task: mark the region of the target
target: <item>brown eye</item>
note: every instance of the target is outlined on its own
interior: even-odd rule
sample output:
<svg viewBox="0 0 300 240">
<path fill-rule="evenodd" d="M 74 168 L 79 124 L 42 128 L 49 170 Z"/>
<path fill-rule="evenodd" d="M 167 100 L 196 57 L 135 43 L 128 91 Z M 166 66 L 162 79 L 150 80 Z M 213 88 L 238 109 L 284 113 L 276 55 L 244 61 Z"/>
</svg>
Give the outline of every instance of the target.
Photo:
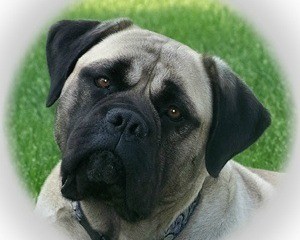
<svg viewBox="0 0 300 240">
<path fill-rule="evenodd" d="M 110 84 L 110 81 L 108 79 L 104 78 L 100 78 L 96 80 L 95 83 L 97 87 L 105 89 L 109 88 Z"/>
<path fill-rule="evenodd" d="M 169 117 L 170 118 L 173 120 L 179 120 L 181 117 L 181 113 L 179 109 L 180 108 L 178 108 L 175 106 L 170 106 L 168 109 L 167 114 Z"/>
</svg>

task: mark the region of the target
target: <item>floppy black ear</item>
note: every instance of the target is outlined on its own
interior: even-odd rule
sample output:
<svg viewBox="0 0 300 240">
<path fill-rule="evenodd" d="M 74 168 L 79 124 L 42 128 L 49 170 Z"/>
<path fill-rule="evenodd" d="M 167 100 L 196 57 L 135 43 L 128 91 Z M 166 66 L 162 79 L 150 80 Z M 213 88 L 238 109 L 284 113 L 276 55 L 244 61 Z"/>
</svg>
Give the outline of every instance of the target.
<svg viewBox="0 0 300 240">
<path fill-rule="evenodd" d="M 254 95 L 252 91 L 241 81 L 223 61 L 215 57 L 209 57 L 205 56 L 203 60 L 204 65 L 211 82 L 212 95 L 213 99 L 213 114 L 212 121 L 206 149 L 206 166 L 207 170 L 212 177 L 217 177 L 224 166 L 232 157 L 241 152 L 255 142 L 262 134 L 266 128 L 270 125 L 271 121 L 270 114 L 262 105 Z"/>
<path fill-rule="evenodd" d="M 59 97 L 64 84 L 67 78 L 73 70 L 78 59 L 92 47 L 106 37 L 114 33 L 122 30 L 132 25 L 132 22 L 128 19 L 113 19 L 115 20 L 101 22 L 97 21 L 80 20 L 76 21 L 70 20 L 66 20 L 60 21 L 52 26 L 49 31 L 48 35 L 46 51 L 48 67 L 51 80 L 50 90 L 46 104 L 49 108 Z"/>
</svg>

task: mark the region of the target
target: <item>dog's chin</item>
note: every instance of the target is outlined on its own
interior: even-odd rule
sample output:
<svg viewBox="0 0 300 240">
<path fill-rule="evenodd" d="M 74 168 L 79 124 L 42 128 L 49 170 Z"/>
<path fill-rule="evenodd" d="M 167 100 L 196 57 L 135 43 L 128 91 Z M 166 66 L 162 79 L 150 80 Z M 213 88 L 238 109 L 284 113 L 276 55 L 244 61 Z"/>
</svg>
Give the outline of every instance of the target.
<svg viewBox="0 0 300 240">
<path fill-rule="evenodd" d="M 101 201 L 108 205 L 113 207 L 120 217 L 129 222 L 136 222 L 145 219 L 150 215 L 150 211 L 146 210 L 146 208 L 139 210 L 138 209 L 132 210 L 128 207 L 126 196 L 126 183 L 125 170 L 121 159 L 117 155 L 110 151 L 98 151 L 90 155 L 87 159 L 82 160 L 82 162 L 76 169 L 74 173 L 69 174 L 66 176 L 63 174 L 63 185 L 61 189 L 62 195 L 66 198 L 73 201 L 79 201 L 91 198 L 98 201 Z"/>
<path fill-rule="evenodd" d="M 108 206 L 112 207 L 121 218 L 129 222 L 134 223 L 147 218 L 151 212 L 145 213 L 145 209 L 138 211 L 137 209 L 133 210 L 129 209 L 128 205 L 126 201 L 125 187 L 120 186 L 116 185 L 98 184 L 99 185 L 93 184 L 90 188 L 80 195 L 70 197 L 62 192 L 62 194 L 64 197 L 73 201 L 79 201 L 91 199 L 105 203 Z"/>
<path fill-rule="evenodd" d="M 86 198 L 86 199 L 91 198 L 94 200 L 99 201 L 104 203 L 108 206 L 112 207 L 121 218 L 131 223 L 134 223 L 140 221 L 149 217 L 150 213 L 145 213 L 144 209 L 141 210 L 141 211 L 129 209 L 128 205 L 125 198 L 119 199 L 109 194 L 103 194 L 99 194 L 98 195 L 92 194 L 90 196 L 86 196 Z"/>
</svg>

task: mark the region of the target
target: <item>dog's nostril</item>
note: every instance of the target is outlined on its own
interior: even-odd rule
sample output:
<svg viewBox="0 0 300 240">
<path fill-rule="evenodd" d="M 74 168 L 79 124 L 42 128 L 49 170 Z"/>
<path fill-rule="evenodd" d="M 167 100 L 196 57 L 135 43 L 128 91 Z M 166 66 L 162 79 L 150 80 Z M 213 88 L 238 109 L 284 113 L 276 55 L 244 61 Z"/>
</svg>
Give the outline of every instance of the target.
<svg viewBox="0 0 300 240">
<path fill-rule="evenodd" d="M 107 121 L 114 125 L 116 127 L 118 127 L 122 125 L 124 120 L 122 116 L 118 114 L 119 115 L 115 115 L 113 116 L 108 118 Z"/>
<path fill-rule="evenodd" d="M 141 138 L 145 137 L 147 134 L 146 129 L 140 124 L 136 123 L 134 124 L 133 124 L 129 127 L 128 132 L 130 135 L 135 136 Z"/>
<path fill-rule="evenodd" d="M 121 126 L 123 122 L 123 120 L 122 116 L 118 115 L 115 120 L 115 124 L 114 122 L 115 126 Z"/>
<path fill-rule="evenodd" d="M 129 133 L 133 135 L 138 135 L 139 129 L 139 125 L 137 124 L 132 124 L 129 128 Z"/>
</svg>

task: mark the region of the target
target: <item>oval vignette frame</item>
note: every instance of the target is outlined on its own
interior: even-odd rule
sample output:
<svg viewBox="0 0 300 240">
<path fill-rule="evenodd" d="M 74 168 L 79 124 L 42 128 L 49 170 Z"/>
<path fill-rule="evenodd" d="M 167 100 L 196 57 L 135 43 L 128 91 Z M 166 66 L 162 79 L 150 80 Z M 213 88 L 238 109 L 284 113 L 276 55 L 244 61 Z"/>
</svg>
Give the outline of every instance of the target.
<svg viewBox="0 0 300 240">
<path fill-rule="evenodd" d="M 32 214 L 33 207 L 25 191 L 22 187 L 13 167 L 9 156 L 7 140 L 4 129 L 5 114 L 12 80 L 18 64 L 24 55 L 28 47 L 38 34 L 40 29 L 71 0 L 56 0 L 50 1 L 29 0 L 25 1 L 17 0 L 9 2 L 2 3 L 0 13 L 2 34 L 0 47 L 1 51 L 0 64 L 2 70 L 0 106 L 1 110 L 1 135 L 0 142 L 2 157 L 0 172 L 0 191 L 1 195 L 0 206 L 0 233 L 1 239 L 28 239 L 32 240 L 40 239 L 42 235 L 44 240 L 57 239 L 67 239 Z M 291 87 L 294 104 L 294 113 L 300 112 L 300 95 L 295 93 L 300 83 L 297 84 L 300 49 L 297 45 L 300 41 L 300 9 L 300 3 L 296 0 L 285 1 L 259 0 L 244 1 L 232 0 L 226 0 L 227 3 L 247 17 L 254 26 L 270 45 L 278 62 L 282 67 Z M 283 239 L 296 240 L 300 239 L 300 229 L 296 229 L 300 222 L 300 188 L 295 184 L 300 181 L 298 171 L 300 167 L 300 161 L 297 161 L 297 156 L 300 156 L 300 150 L 295 147 L 300 145 L 299 119 L 295 119 L 295 129 L 291 157 L 287 166 L 287 175 L 279 186 L 277 195 L 273 198 L 271 202 L 254 216 L 246 227 L 237 230 L 228 239 L 244 240 L 253 239 L 262 240 L 266 239 L 279 240 Z"/>
</svg>

